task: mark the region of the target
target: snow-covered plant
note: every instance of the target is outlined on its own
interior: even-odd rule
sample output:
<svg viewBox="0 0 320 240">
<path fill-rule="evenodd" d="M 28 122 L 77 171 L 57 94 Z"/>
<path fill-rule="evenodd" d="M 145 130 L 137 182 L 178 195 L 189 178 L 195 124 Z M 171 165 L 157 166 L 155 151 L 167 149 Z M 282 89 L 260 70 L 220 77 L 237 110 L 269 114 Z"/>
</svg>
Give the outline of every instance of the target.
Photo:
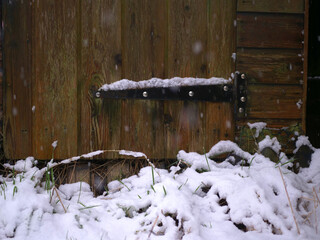
<svg viewBox="0 0 320 240">
<path fill-rule="evenodd" d="M 168 169 L 158 169 L 148 160 L 149 166 L 141 168 L 139 174 L 107 183 L 108 195 L 94 197 L 89 185 L 83 182 L 55 186 L 52 171 L 54 167 L 105 152 L 100 151 L 75 157 L 59 162 L 50 161 L 44 168 L 38 168 L 36 162 L 33 158 L 18 161 L 13 165 L 5 164 L 6 168 L 11 169 L 11 173 L 5 177 L 0 175 L 0 239 L 105 239 L 196 239 L 220 239 L 233 240 L 237 239 L 288 240 L 311 240 L 319 238 L 318 232 L 320 215 L 319 209 L 320 179 L 320 149 L 315 149 L 310 166 L 301 170 L 298 174 L 291 172 L 287 167 L 289 159 L 280 151 L 278 164 L 258 153 L 251 154 L 240 149 L 235 143 L 228 141 L 221 141 L 204 154 L 179 152 L 177 164 L 173 165 Z M 246 165 L 242 167 L 240 162 L 232 161 L 228 158 L 220 163 L 213 161 L 210 157 L 229 152 L 246 161 Z M 301 235 L 298 236 L 297 228 L 287 199 L 289 198 Z M 124 151 L 124 153 L 147 159 L 142 153 Z M 50 182 L 51 196 L 47 192 L 46 181 Z M 284 173 L 281 177 L 279 170 Z"/>
</svg>

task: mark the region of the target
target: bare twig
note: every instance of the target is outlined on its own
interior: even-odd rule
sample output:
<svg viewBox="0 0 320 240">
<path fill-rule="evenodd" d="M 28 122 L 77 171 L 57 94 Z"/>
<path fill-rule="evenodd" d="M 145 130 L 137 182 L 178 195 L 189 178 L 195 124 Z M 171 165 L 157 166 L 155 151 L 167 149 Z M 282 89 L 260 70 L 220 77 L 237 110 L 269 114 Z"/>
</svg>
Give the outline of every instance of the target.
<svg viewBox="0 0 320 240">
<path fill-rule="evenodd" d="M 279 170 L 284 186 L 285 190 L 288 200 L 290 206 L 294 221 L 295 222 L 298 234 L 300 235 L 300 230 L 297 222 L 296 219 L 293 209 L 289 195 L 287 189 L 283 176 L 282 172 L 280 167 L 279 166 Z"/>
<path fill-rule="evenodd" d="M 317 206 L 318 208 L 317 200 L 320 204 L 319 198 L 316 191 L 314 187 L 313 186 L 314 200 L 314 204 L 315 218 L 315 222 L 316 234 L 318 234 L 318 228 L 317 213 Z"/>
<path fill-rule="evenodd" d="M 158 220 L 159 216 L 157 216 L 153 224 L 148 236 L 148 240 L 150 238 L 151 234 L 152 233 L 155 226 Z"/>
<path fill-rule="evenodd" d="M 320 201 L 317 193 L 315 187 L 313 187 L 313 190 L 315 194 L 315 196 L 319 204 L 320 204 Z"/>
<path fill-rule="evenodd" d="M 61 204 L 66 214 L 67 212 L 67 211 L 63 204 L 59 194 L 56 188 L 54 186 L 55 193 L 56 191 L 57 197 L 58 197 Z"/>
<path fill-rule="evenodd" d="M 303 224 L 308 221 L 310 225 L 311 223 L 309 219 L 310 217 L 314 212 L 313 210 L 310 212 L 305 216 L 302 216 L 306 219 L 303 221 Z"/>
<path fill-rule="evenodd" d="M 69 179 L 69 183 L 71 183 L 74 175 L 77 162 L 74 162 L 74 166 L 73 166 L 71 174 Z"/>
</svg>

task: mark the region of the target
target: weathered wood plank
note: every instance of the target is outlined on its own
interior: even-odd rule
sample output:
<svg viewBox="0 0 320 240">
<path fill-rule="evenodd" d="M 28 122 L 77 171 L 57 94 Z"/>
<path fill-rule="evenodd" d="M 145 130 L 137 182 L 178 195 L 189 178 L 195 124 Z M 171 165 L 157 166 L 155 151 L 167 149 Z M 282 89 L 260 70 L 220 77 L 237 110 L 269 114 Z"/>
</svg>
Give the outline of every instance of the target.
<svg viewBox="0 0 320 240">
<path fill-rule="evenodd" d="M 233 109 L 233 105 L 230 103 L 206 103 L 206 114 L 205 118 L 206 122 L 206 133 L 205 131 L 206 143 L 205 148 L 206 150 L 210 149 L 213 145 L 219 141 L 224 140 L 234 140 L 234 126 Z"/>
<path fill-rule="evenodd" d="M 303 68 L 303 64 L 302 59 L 301 50 L 295 50 L 288 49 L 279 51 L 275 49 L 254 49 L 238 48 L 237 53 L 237 71 L 242 73 L 246 73 L 247 78 L 249 83 L 256 83 L 279 84 L 301 84 L 303 75 L 302 74 Z"/>
<path fill-rule="evenodd" d="M 165 8 L 165 1 L 160 0 L 152 1 L 145 0 L 138 2 L 133 0 L 131 1 L 122 1 L 122 78 L 125 78 L 136 81 L 149 79 L 153 77 L 165 78 L 164 60 L 165 54 L 166 19 Z M 163 158 L 164 152 L 163 109 L 161 101 L 127 100 L 122 100 L 122 116 L 121 141 L 120 145 L 122 149 L 126 149 L 145 152 L 149 158 Z"/>
<path fill-rule="evenodd" d="M 34 77 L 33 82 L 33 100 L 35 108 L 33 123 L 33 137 L 34 141 L 33 154 L 37 159 L 50 159 L 52 155 L 52 142 L 58 139 L 58 146 L 55 152 L 55 158 L 59 159 L 77 155 L 77 77 L 76 73 L 77 65 L 77 55 L 76 51 L 77 41 L 77 11 L 78 1 L 74 0 L 68 1 L 59 1 L 49 0 L 47 1 L 38 1 L 34 3 L 34 23 L 35 33 L 33 45 Z"/>
<path fill-rule="evenodd" d="M 303 98 L 305 102 L 306 103 L 307 99 L 308 78 L 308 70 L 309 66 L 308 61 L 309 57 L 308 56 L 309 48 L 308 50 L 309 44 L 309 0 L 305 0 L 305 6 L 304 25 L 304 33 L 303 56 L 305 60 L 303 64 Z M 302 109 L 302 127 L 304 131 L 305 135 L 306 133 L 306 120 L 307 116 L 306 114 L 307 108 L 307 104 L 305 104 L 303 104 Z"/>
<path fill-rule="evenodd" d="M 81 123 L 78 127 L 79 139 L 79 145 L 78 154 L 84 153 L 100 149 L 119 149 L 120 145 L 121 111 L 121 102 L 116 100 L 103 101 L 92 96 L 92 90 L 99 88 L 102 84 L 111 83 L 121 79 L 121 70 L 122 66 L 121 55 L 121 2 L 113 0 L 103 1 L 87 1 L 81 1 L 80 18 L 81 16 L 81 35 L 78 41 L 78 48 L 81 54 L 81 63 L 77 62 L 81 66 L 78 91 L 78 102 L 82 105 L 80 106 L 81 112 L 79 118 L 81 118 Z M 97 158 L 112 158 L 113 154 L 104 154 Z"/>
<path fill-rule="evenodd" d="M 208 10 L 208 73 L 207 77 L 216 76 L 228 79 L 235 70 L 235 60 L 233 57 L 236 50 L 236 43 L 235 39 L 236 27 L 234 24 L 236 17 L 236 1 L 212 0 L 214 1 L 209 1 Z M 206 123 L 206 131 L 205 135 L 206 141 L 205 146 L 206 150 L 210 149 L 214 144 L 221 140 L 234 138 L 234 130 L 233 107 L 230 103 L 208 103 L 206 105 L 205 119 Z"/>
<path fill-rule="evenodd" d="M 208 47 L 207 51 L 208 67 L 207 66 L 208 73 L 208 77 L 216 76 L 221 77 L 228 79 L 235 70 L 235 65 L 236 41 L 235 42 L 236 35 L 236 26 L 234 23 L 236 19 L 236 0 L 227 1 L 219 0 L 210 0 L 208 7 Z"/>
<path fill-rule="evenodd" d="M 303 15 L 279 14 L 269 14 L 247 13 L 237 13 L 237 47 L 269 48 L 290 48 L 301 49 L 302 47 L 303 36 L 302 31 L 304 26 L 303 25 L 304 20 Z"/>
<path fill-rule="evenodd" d="M 31 64 L 32 18 L 31 19 L 32 10 L 31 1 L 23 1 L 25 2 L 15 1 L 11 2 L 7 1 L 2 1 L 3 6 L 5 29 L 4 46 L 5 78 L 4 119 L 4 143 L 5 157 L 8 159 L 17 159 L 26 157 L 32 155 L 32 79 Z"/>
<path fill-rule="evenodd" d="M 302 102 L 302 86 L 296 85 L 248 85 L 248 99 L 247 110 L 248 118 L 271 119 L 275 118 L 280 119 L 298 119 L 302 117 L 302 108 L 297 105 L 300 99 Z"/>
<path fill-rule="evenodd" d="M 168 1 L 168 47 L 167 70 L 169 78 L 177 76 L 184 77 L 206 77 L 208 68 L 207 63 L 207 2 L 203 0 L 199 1 Z M 165 130 L 166 140 L 166 158 L 175 158 L 178 150 L 183 149 L 189 151 L 195 151 L 202 152 L 205 145 L 205 120 L 202 116 L 206 116 L 205 111 L 205 103 L 200 102 L 196 104 L 191 102 L 185 102 L 181 101 L 177 102 L 165 101 L 164 111 L 166 122 Z"/>
<path fill-rule="evenodd" d="M 237 11 L 244 12 L 269 12 L 288 13 L 303 13 L 304 11 L 304 0 L 251 0 L 238 0 L 237 9 Z"/>
</svg>

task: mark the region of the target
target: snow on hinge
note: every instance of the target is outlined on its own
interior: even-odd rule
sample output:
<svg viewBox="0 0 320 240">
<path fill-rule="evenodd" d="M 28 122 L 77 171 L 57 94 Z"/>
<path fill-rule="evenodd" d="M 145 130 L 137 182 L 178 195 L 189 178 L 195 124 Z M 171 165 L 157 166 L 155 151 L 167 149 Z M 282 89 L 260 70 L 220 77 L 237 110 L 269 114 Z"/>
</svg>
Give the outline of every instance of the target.
<svg viewBox="0 0 320 240">
<path fill-rule="evenodd" d="M 185 77 L 187 78 L 173 77 L 175 78 L 167 79 L 153 78 L 148 80 L 136 81 L 125 79 L 120 80 L 110 84 L 105 84 L 98 90 L 102 91 L 117 90 L 140 89 L 151 88 L 164 88 L 173 87 L 192 86 L 215 85 L 226 84 L 230 84 L 232 83 L 231 79 L 218 78 L 214 77 L 210 78 L 193 78 Z"/>
<path fill-rule="evenodd" d="M 138 99 L 161 100 L 191 100 L 202 101 L 225 102 L 231 102 L 233 98 L 232 99 L 233 86 L 231 80 L 227 80 L 222 78 L 211 78 L 207 79 L 201 78 L 182 78 L 176 77 L 171 79 L 162 79 L 154 78 L 147 80 L 136 82 L 125 79 L 109 84 L 102 86 L 95 94 L 96 98 L 119 99 Z"/>
</svg>

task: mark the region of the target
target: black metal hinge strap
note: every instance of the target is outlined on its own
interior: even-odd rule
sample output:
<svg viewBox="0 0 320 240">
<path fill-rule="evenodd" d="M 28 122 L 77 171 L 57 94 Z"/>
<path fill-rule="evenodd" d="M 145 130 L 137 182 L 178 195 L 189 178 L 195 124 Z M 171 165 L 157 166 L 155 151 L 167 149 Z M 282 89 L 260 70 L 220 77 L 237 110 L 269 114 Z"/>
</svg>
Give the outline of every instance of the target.
<svg viewBox="0 0 320 240">
<path fill-rule="evenodd" d="M 240 118 L 246 117 L 247 115 L 247 90 L 246 75 L 243 73 L 237 73 L 236 76 L 235 84 L 236 86 L 236 107 L 237 105 L 236 112 L 236 116 L 238 116 Z"/>
<path fill-rule="evenodd" d="M 108 99 L 135 99 L 158 100 L 189 100 L 217 102 L 233 102 L 233 84 L 221 84 L 219 85 L 210 85 L 188 86 L 158 88 L 131 89 L 123 90 L 106 90 L 108 91 L 100 90 L 95 93 L 95 97 L 99 98 Z"/>
</svg>

